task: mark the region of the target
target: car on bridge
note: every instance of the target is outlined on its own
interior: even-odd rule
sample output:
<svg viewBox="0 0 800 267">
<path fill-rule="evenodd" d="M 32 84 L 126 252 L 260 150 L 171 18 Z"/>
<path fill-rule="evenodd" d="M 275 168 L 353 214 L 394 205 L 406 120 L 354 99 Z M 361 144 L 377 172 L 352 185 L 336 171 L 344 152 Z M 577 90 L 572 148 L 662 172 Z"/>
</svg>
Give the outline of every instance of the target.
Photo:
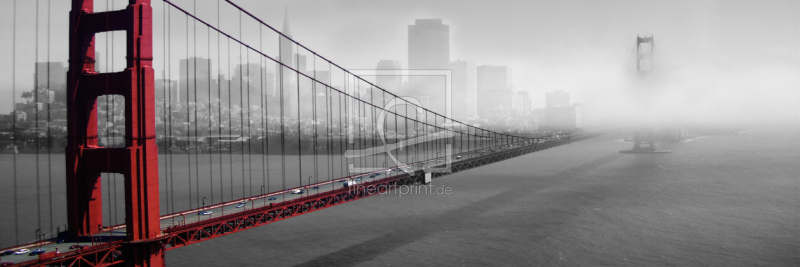
<svg viewBox="0 0 800 267">
<path fill-rule="evenodd" d="M 20 249 L 13 253 L 16 255 L 20 255 L 30 253 L 30 250 L 28 249 Z"/>
<path fill-rule="evenodd" d="M 273 201 L 273 200 L 277 200 L 277 197 L 273 196 L 271 197 L 269 197 L 268 200 Z"/>
<path fill-rule="evenodd" d="M 12 255 L 16 252 L 12 250 L 8 250 L 6 251 L 5 251 L 1 253 L 0 252 L 0 256 L 5 256 Z"/>
<path fill-rule="evenodd" d="M 214 212 L 210 211 L 201 211 L 197 213 L 199 214 L 197 215 L 210 215 Z"/>
<path fill-rule="evenodd" d="M 86 246 L 76 244 L 74 245 L 72 245 L 68 248 L 70 249 L 74 249 L 79 250 L 84 248 Z"/>
<path fill-rule="evenodd" d="M 234 207 L 238 208 L 241 208 L 245 206 L 245 202 L 244 201 L 239 203 Z"/>
<path fill-rule="evenodd" d="M 303 194 L 304 192 L 304 190 L 302 189 L 296 189 L 292 191 L 291 194 Z"/>
<path fill-rule="evenodd" d="M 45 250 L 47 249 L 41 248 L 37 248 L 39 249 L 36 249 L 28 254 L 29 256 L 33 256 L 37 255 L 42 254 L 47 251 Z"/>
</svg>

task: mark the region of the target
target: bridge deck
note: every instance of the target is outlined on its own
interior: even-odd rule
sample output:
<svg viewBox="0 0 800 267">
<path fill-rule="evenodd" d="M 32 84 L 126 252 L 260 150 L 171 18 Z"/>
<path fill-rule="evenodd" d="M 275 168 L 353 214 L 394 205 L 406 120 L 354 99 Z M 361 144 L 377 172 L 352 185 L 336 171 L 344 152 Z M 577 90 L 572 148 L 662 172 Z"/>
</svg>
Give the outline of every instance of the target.
<svg viewBox="0 0 800 267">
<path fill-rule="evenodd" d="M 325 195 L 337 189 L 345 188 L 343 181 L 351 182 L 360 177 L 359 183 L 367 183 L 396 179 L 400 176 L 407 176 L 403 171 L 397 168 L 393 168 L 373 173 L 375 177 L 370 174 L 361 174 L 270 193 L 183 212 L 161 216 L 162 229 L 168 230 L 173 227 L 187 226 L 217 220 L 227 216 L 250 213 L 257 209 L 291 202 L 301 198 L 306 198 L 316 195 Z M 124 225 L 117 225 L 91 237 L 83 237 L 78 240 L 63 240 L 59 243 L 55 242 L 60 240 L 50 240 L 39 243 L 33 243 L 2 250 L 17 250 L 23 248 L 33 249 L 40 248 L 46 249 L 47 254 L 40 256 L 18 255 L 2 256 L 2 262 L 16 263 L 25 266 L 31 264 L 36 264 L 37 260 L 54 256 L 61 259 L 79 256 L 89 251 L 117 249 L 125 235 Z M 529 141 L 508 145 L 486 148 L 474 151 L 414 163 L 406 166 L 417 172 L 424 172 L 424 169 L 442 167 L 449 161 L 452 166 L 463 166 L 455 168 L 461 170 L 512 157 L 577 141 L 593 135 L 588 135 L 572 139 L 563 138 L 544 140 L 537 142 Z M 83 251 L 68 249 L 73 245 L 82 245 L 87 246 Z M 198 215 L 200 210 L 213 212 L 209 215 Z M 483 163 L 462 167 L 466 164 L 479 161 Z M 303 194 L 292 193 L 298 189 L 303 189 Z M 497 158 L 495 156 L 509 154 L 508 157 Z M 237 208 L 238 203 L 246 203 L 243 207 Z M 61 254 L 54 255 L 55 250 Z M 273 197 L 277 199 L 270 200 Z"/>
</svg>

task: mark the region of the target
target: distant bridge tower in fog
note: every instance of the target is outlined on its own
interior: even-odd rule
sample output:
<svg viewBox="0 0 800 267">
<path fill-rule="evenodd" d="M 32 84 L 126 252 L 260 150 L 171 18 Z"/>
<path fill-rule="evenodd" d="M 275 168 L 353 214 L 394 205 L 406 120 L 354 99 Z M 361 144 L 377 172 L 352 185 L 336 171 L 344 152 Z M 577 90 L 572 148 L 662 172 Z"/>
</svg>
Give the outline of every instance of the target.
<svg viewBox="0 0 800 267">
<path fill-rule="evenodd" d="M 654 67 L 654 50 L 655 48 L 653 36 L 647 37 L 639 37 L 637 34 L 637 42 L 636 46 L 637 52 L 637 69 L 638 73 L 643 74 L 650 72 Z"/>
<path fill-rule="evenodd" d="M 654 128 L 654 125 L 647 126 L 639 125 L 633 132 L 633 140 L 634 144 L 632 149 L 619 151 L 622 153 L 666 153 L 671 152 L 668 150 L 661 150 L 656 148 L 656 143 L 664 137 L 664 132 Z M 641 37 L 637 35 L 636 44 L 637 58 L 636 67 L 637 73 L 641 75 L 646 74 L 654 69 L 654 39 L 652 35 L 649 37 Z M 636 94 L 640 97 L 634 101 L 648 102 L 643 98 L 644 94 Z M 644 88 L 637 88 L 637 90 L 647 90 Z M 647 113 L 647 111 L 638 111 L 640 112 Z M 645 107 L 649 103 L 644 103 Z M 648 120 L 648 123 L 654 123 Z"/>
</svg>

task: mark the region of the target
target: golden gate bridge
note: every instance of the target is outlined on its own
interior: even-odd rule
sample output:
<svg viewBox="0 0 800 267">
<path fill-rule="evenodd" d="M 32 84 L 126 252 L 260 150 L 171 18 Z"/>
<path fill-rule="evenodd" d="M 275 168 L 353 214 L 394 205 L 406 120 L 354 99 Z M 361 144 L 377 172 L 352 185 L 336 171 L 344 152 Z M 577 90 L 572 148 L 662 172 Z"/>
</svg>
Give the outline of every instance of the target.
<svg viewBox="0 0 800 267">
<path fill-rule="evenodd" d="M 39 84 L 33 94 L 34 103 L 47 102 L 34 110 L 33 138 L 11 137 L 13 168 L 3 173 L 14 177 L 7 190 L 13 191 L 13 238 L 2 236 L 2 266 L 163 266 L 166 251 L 387 192 L 403 185 L 423 184 L 444 175 L 596 136 L 600 132 L 581 132 L 542 134 L 516 134 L 470 125 L 431 110 L 409 97 L 402 97 L 378 87 L 292 39 L 287 29 L 281 32 L 230 0 L 215 1 L 216 6 L 180 6 L 168 0 L 159 1 L 161 12 L 155 12 L 150 0 L 129 0 L 127 6 L 96 11 L 94 0 L 71 0 L 68 44 L 50 42 L 50 20 L 47 27 L 47 54 L 49 60 L 50 46 L 68 46 L 69 59 L 67 76 L 65 114 L 57 114 L 49 101 L 40 101 Z M 22 223 L 27 201 L 21 192 L 24 183 L 35 178 L 36 210 L 35 224 Z M 52 175 L 52 155 L 61 143 L 64 147 L 64 176 Z M 114 49 L 125 52 L 125 69 L 116 72 L 107 64 Z M 56 115 L 66 116 L 66 135 L 60 138 L 50 132 Z M 20 146 L 29 147 L 27 139 L 35 152 L 33 158 L 15 152 Z M 201 18 L 197 8 L 216 9 L 216 17 Z M 186 77 L 179 85 L 171 82 L 176 68 Z M 116 47 L 114 32 L 124 32 L 124 46 Z M 35 173 L 16 168 L 18 164 L 35 163 Z M 43 163 L 48 166 L 46 183 L 38 169 Z M 107 57 L 105 68 L 100 67 L 100 47 Z M 35 228 L 35 240 L 19 236 Z M 238 17 L 222 16 L 221 9 L 233 10 Z M 154 29 L 161 29 L 160 43 L 156 43 Z M 66 213 L 65 226 L 57 218 L 59 213 Z M 12 133 L 17 134 L 17 123 L 14 118 Z M 36 37 L 40 29 L 37 10 Z M 161 26 L 153 23 L 160 16 Z"/>
</svg>

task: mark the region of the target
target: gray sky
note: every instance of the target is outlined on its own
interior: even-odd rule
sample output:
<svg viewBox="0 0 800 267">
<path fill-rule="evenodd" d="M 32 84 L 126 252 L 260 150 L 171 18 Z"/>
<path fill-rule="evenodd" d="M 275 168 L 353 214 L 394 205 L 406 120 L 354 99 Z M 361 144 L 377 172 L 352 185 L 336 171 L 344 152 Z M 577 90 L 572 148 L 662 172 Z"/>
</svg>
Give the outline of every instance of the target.
<svg viewBox="0 0 800 267">
<path fill-rule="evenodd" d="M 394 59 L 407 66 L 407 26 L 419 18 L 441 18 L 451 29 L 451 59 L 470 59 L 478 64 L 509 65 L 514 68 L 514 81 L 516 89 L 533 91 L 534 106 L 542 106 L 544 92 L 559 89 L 571 91 L 577 101 L 585 102 L 629 90 L 633 62 L 628 62 L 637 35 L 654 35 L 656 43 L 656 65 L 664 91 L 671 92 L 670 104 L 694 97 L 712 99 L 723 109 L 782 107 L 784 112 L 800 99 L 797 90 L 800 86 L 800 1 L 455 1 L 382 1 L 366 0 L 344 1 L 255 1 L 237 0 L 236 2 L 278 29 L 282 28 L 284 7 L 288 7 L 293 37 L 297 40 L 344 67 L 354 69 L 373 68 L 379 59 Z M 32 9 L 36 1 L 17 1 L 17 88 L 30 88 L 32 81 L 35 14 Z M 65 47 L 67 22 L 68 1 L 52 1 L 52 46 L 51 60 L 66 61 Z M 0 36 L 11 36 L 11 0 L 1 0 L 0 5 Z M 8 99 L 11 77 L 8 63 L 0 67 L 0 99 Z M 216 22 L 216 0 L 198 0 L 202 16 Z M 153 0 L 157 47 L 160 40 L 161 1 Z M 0 61 L 11 62 L 11 39 L 2 37 Z M 46 0 L 40 2 L 40 31 L 46 30 Z M 44 61 L 46 32 L 40 34 L 40 61 Z M 222 18 L 234 20 L 239 14 L 224 8 Z M 192 11 L 191 0 L 175 0 L 181 6 Z M 0 112 L 9 112 L 10 100 L 0 105 Z M 97 0 L 99 10 L 106 1 Z M 120 8 L 126 1 L 117 0 Z M 675 92 L 686 92 L 691 95 L 680 95 Z"/>
</svg>

